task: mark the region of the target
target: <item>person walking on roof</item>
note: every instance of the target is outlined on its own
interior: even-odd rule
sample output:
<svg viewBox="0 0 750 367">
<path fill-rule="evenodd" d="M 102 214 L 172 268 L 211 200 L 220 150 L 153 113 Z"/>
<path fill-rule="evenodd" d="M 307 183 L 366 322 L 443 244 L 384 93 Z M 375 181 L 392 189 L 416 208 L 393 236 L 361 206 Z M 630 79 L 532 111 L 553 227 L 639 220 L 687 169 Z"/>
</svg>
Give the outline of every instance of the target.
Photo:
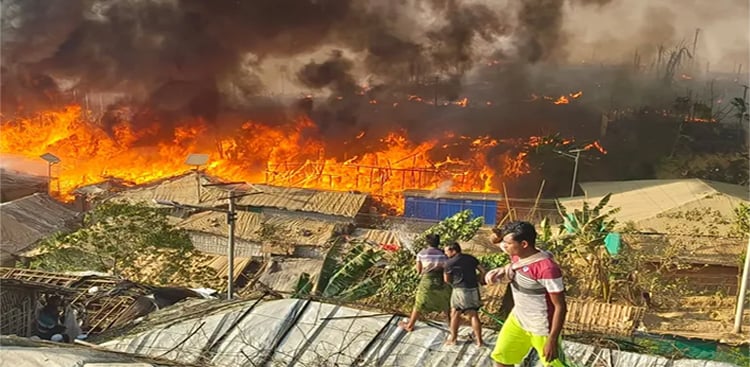
<svg viewBox="0 0 750 367">
<path fill-rule="evenodd" d="M 524 358 L 532 347 L 537 351 L 544 366 L 565 367 L 565 360 L 561 345 L 561 335 L 567 310 L 561 269 L 548 252 L 542 251 L 535 247 L 537 234 L 532 223 L 516 221 L 505 224 L 502 229 L 500 238 L 494 238 L 493 243 L 501 242 L 502 249 L 511 256 L 511 263 L 505 266 L 488 272 L 486 276 L 486 283 L 510 282 L 514 304 L 512 311 L 499 332 L 496 344 L 491 356 L 497 366 L 511 366 L 521 363 Z"/>
<path fill-rule="evenodd" d="M 443 277 L 444 268 L 448 258 L 440 248 L 440 239 L 438 235 L 429 233 L 426 237 L 428 247 L 417 254 L 415 267 L 420 279 L 417 289 L 415 299 L 415 304 L 408 322 L 402 321 L 398 323 L 399 327 L 409 332 L 413 330 L 415 324 L 420 314 L 432 312 L 442 312 L 449 318 L 450 298 L 450 287 L 444 282 Z"/>
<path fill-rule="evenodd" d="M 456 241 L 445 247 L 445 252 L 449 259 L 445 266 L 444 281 L 452 285 L 452 291 L 450 301 L 451 306 L 450 325 L 450 335 L 445 344 L 452 345 L 456 343 L 461 314 L 469 315 L 475 342 L 479 346 L 483 346 L 482 328 L 478 313 L 481 306 L 479 288 L 480 282 L 484 282 L 485 271 L 478 261 L 474 256 L 462 253 L 461 247 Z"/>
</svg>

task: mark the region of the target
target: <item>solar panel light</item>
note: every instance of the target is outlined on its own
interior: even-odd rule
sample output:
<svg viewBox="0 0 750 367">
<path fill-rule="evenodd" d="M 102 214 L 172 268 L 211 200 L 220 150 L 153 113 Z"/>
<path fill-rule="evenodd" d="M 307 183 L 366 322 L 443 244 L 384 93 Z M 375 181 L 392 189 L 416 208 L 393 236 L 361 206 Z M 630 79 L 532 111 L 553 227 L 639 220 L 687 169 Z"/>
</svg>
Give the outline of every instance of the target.
<svg viewBox="0 0 750 367">
<path fill-rule="evenodd" d="M 208 162 L 209 156 L 208 154 L 189 154 L 186 159 L 185 164 L 188 165 L 192 166 L 196 166 L 196 167 L 204 165 Z"/>
<path fill-rule="evenodd" d="M 51 153 L 46 153 L 42 155 L 39 157 L 46 161 L 50 164 L 56 164 L 61 162 L 61 159 L 53 154 Z"/>
</svg>

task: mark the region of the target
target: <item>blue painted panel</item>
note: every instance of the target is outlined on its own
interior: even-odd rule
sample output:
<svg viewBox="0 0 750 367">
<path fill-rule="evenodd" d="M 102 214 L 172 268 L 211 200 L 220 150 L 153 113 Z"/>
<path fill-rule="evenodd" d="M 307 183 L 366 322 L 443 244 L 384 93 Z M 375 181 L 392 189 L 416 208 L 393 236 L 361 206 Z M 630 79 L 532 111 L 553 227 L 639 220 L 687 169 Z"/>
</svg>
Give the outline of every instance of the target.
<svg viewBox="0 0 750 367">
<path fill-rule="evenodd" d="M 434 199 L 419 197 L 405 197 L 405 211 L 404 215 L 408 217 L 439 221 L 451 216 L 463 210 L 470 209 L 475 217 L 482 216 L 486 224 L 494 224 L 496 220 L 497 203 L 495 201 L 481 200 L 451 199 Z"/>
<path fill-rule="evenodd" d="M 405 205 L 404 216 L 407 217 L 417 217 L 417 208 L 418 204 L 416 199 L 412 197 L 405 197 Z"/>
</svg>

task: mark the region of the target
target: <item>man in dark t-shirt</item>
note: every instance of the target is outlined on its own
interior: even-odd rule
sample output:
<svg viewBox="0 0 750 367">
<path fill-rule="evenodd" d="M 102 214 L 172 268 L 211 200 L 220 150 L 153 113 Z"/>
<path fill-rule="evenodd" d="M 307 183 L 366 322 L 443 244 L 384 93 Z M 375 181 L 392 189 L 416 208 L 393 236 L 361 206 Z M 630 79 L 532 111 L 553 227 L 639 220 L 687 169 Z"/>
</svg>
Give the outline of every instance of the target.
<svg viewBox="0 0 750 367">
<path fill-rule="evenodd" d="M 450 336 L 446 344 L 456 344 L 458 328 L 460 321 L 460 317 L 462 313 L 468 315 L 471 319 L 471 323 L 477 345 L 481 346 L 483 344 L 481 331 L 481 323 L 478 316 L 478 311 L 481 306 L 479 291 L 479 284 L 484 278 L 485 271 L 474 256 L 463 254 L 460 245 L 455 242 L 446 246 L 445 252 L 449 259 L 445 265 L 444 280 L 453 286 L 451 297 L 451 309 Z"/>
</svg>

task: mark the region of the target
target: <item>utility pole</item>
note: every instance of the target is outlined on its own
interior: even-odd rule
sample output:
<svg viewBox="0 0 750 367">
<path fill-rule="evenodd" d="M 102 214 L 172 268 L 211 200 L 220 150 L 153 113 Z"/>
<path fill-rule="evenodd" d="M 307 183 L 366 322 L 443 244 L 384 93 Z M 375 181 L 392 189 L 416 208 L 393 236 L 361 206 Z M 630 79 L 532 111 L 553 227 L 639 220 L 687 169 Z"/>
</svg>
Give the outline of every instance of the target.
<svg viewBox="0 0 750 367">
<path fill-rule="evenodd" d="M 745 258 L 741 281 L 740 286 L 738 293 L 736 312 L 735 316 L 733 332 L 738 334 L 741 333 L 741 328 L 743 317 L 745 302 L 745 298 L 747 293 L 748 279 L 750 272 L 750 236 L 749 234 L 747 248 L 745 254 Z"/>
<path fill-rule="evenodd" d="M 182 209 L 187 209 L 203 211 L 209 211 L 225 213 L 227 216 L 228 231 L 227 252 L 228 263 L 227 270 L 227 300 L 233 299 L 234 288 L 233 284 L 234 278 L 234 265 L 235 231 L 235 223 L 237 218 L 236 205 L 236 199 L 238 198 L 252 195 L 263 194 L 263 191 L 248 192 L 237 194 L 230 190 L 229 195 L 226 199 L 228 199 L 228 209 L 214 207 L 185 204 L 173 201 L 154 199 L 154 202 L 161 205 Z M 228 182 L 230 183 L 208 184 L 202 186 L 220 186 L 238 184 L 241 182 Z M 258 207 L 250 206 L 252 208 L 261 209 Z"/>
</svg>

